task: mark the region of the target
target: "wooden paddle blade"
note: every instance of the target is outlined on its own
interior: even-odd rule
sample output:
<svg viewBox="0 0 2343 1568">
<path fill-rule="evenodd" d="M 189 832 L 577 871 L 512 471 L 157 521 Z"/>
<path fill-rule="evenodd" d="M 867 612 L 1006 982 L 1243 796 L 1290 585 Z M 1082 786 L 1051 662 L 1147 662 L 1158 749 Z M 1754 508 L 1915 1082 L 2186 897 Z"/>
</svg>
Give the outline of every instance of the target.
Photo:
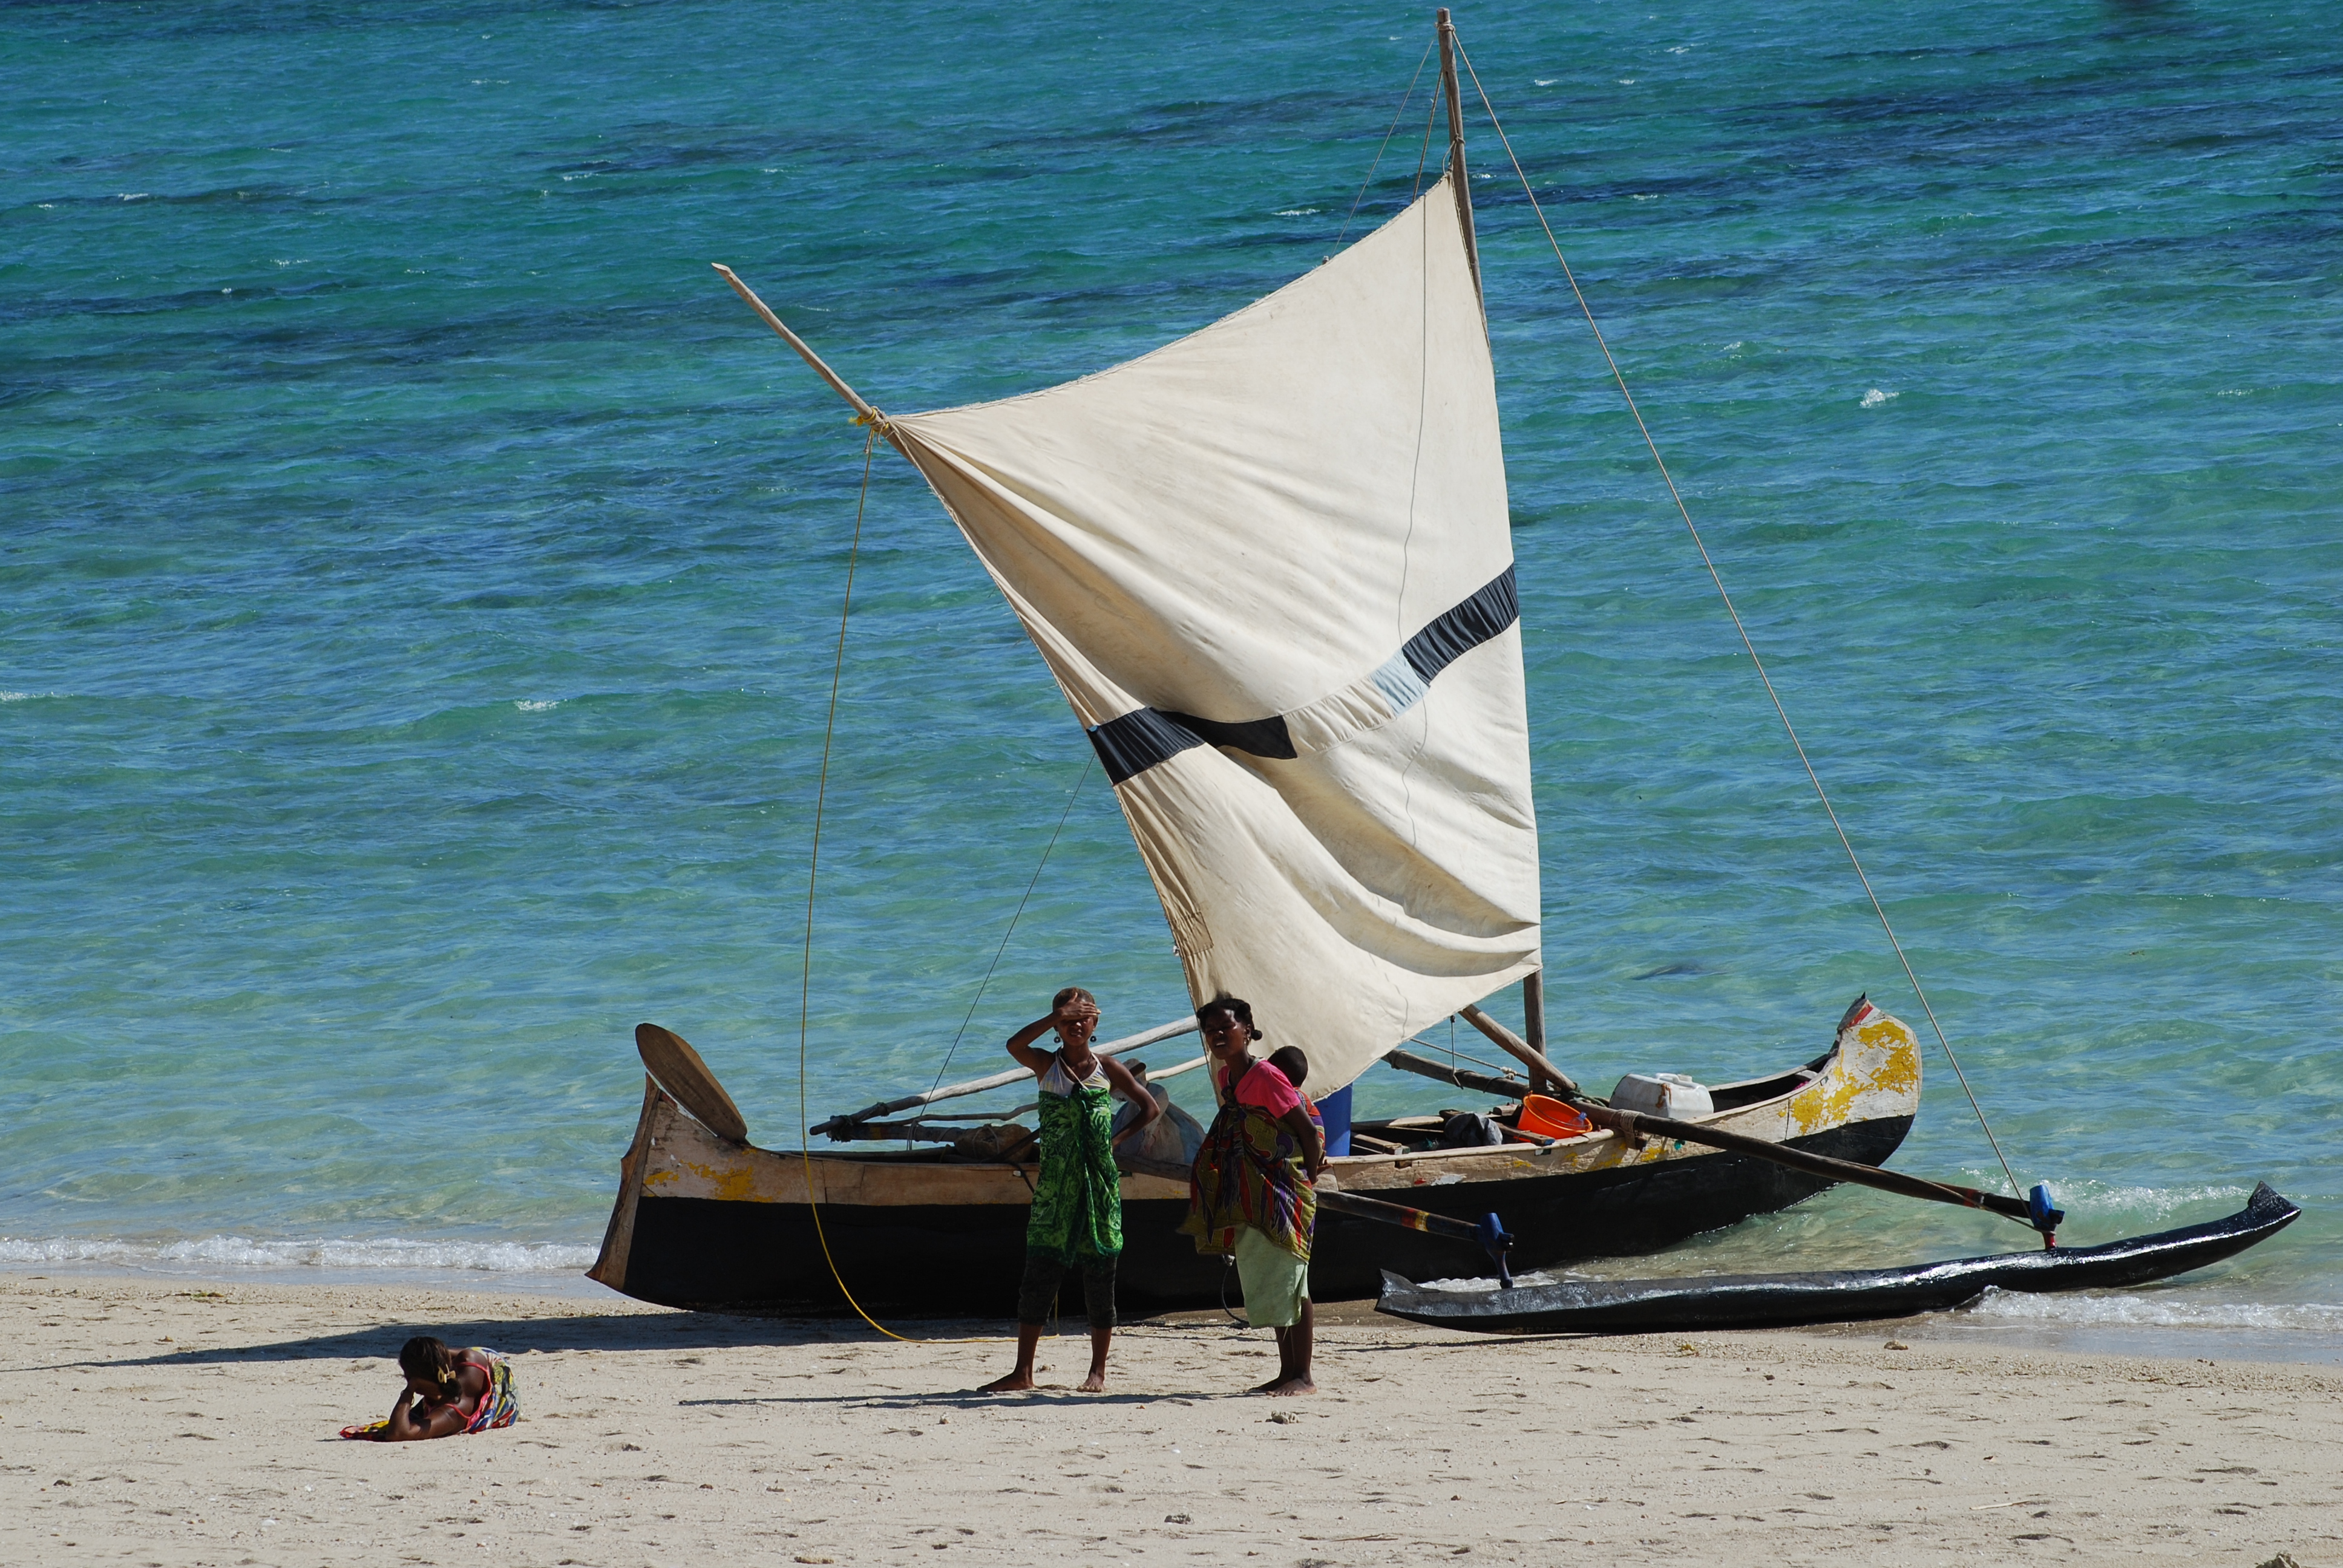
<svg viewBox="0 0 2343 1568">
<path fill-rule="evenodd" d="M 742 1114 L 698 1052 L 683 1038 L 656 1024 L 643 1022 L 634 1031 L 639 1053 L 649 1073 L 684 1110 L 721 1138 L 739 1143 L 748 1142 L 748 1131 Z"/>
</svg>

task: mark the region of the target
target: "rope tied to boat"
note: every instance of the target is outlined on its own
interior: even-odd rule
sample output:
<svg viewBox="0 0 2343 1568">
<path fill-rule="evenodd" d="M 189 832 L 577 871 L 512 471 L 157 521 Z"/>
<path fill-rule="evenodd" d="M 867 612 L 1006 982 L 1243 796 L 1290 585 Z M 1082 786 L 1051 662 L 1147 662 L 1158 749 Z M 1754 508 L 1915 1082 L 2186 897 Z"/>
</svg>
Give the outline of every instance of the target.
<svg viewBox="0 0 2343 1568">
<path fill-rule="evenodd" d="M 827 1241 L 810 1151 L 808 1081 L 811 961 L 820 838 L 852 593 L 876 441 L 886 432 L 884 418 L 874 411 L 869 418 L 858 415 L 854 422 L 868 428 L 853 533 L 850 547 L 813 816 L 801 967 L 799 1077 L 799 1137 L 807 1203 L 825 1262 L 846 1302 L 864 1322 L 884 1336 L 903 1342 L 946 1343 L 990 1342 L 984 1337 L 929 1341 L 896 1332 L 880 1323 L 863 1308 L 844 1280 Z"/>
<path fill-rule="evenodd" d="M 2015 1194 L 2023 1191 L 1876 894 L 1856 852 L 1762 661 L 1681 495 L 1544 213 L 1459 38 L 1455 46 L 1553 252 L 1654 463 L 1784 729 L 1905 974 Z"/>
</svg>

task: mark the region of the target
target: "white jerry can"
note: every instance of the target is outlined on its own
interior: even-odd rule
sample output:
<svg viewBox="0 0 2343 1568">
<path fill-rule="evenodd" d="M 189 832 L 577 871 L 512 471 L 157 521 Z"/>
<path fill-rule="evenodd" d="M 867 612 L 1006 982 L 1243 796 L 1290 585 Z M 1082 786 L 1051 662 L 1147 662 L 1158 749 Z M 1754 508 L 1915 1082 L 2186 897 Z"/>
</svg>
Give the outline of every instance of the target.
<svg viewBox="0 0 2343 1568">
<path fill-rule="evenodd" d="M 1613 1108 L 1655 1115 L 1673 1120 L 1684 1120 L 1714 1113 L 1714 1103 L 1707 1087 L 1680 1073 L 1634 1074 L 1624 1075 L 1613 1091 L 1609 1100 Z"/>
</svg>

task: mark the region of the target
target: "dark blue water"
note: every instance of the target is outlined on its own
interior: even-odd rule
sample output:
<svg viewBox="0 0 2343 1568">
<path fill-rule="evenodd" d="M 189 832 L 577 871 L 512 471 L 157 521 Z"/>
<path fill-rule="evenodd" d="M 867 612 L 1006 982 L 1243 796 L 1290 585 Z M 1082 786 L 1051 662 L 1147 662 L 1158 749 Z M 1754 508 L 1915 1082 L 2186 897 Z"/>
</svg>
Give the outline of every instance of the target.
<svg viewBox="0 0 2343 1568">
<path fill-rule="evenodd" d="M 0 18 L 0 1255 L 564 1266 L 596 1236 L 639 1090 L 629 1028 L 657 1018 L 703 1047 L 768 1144 L 794 1141 L 806 859 L 861 433 L 708 269 L 731 263 L 877 404 L 901 411 L 1004 395 L 1103 367 L 1242 306 L 1332 252 L 1429 38 L 1428 14 L 1344 5 L 1139 15 L 1123 7 L 317 5 L 15 6 Z M 1459 15 L 1466 45 L 2020 1177 L 2058 1184 L 2081 1241 L 2230 1207 L 2262 1175 L 2316 1210 L 2279 1243 L 2148 1304 L 2213 1322 L 2343 1303 L 2343 1061 L 2331 1045 L 2343 937 L 2343 547 L 2336 479 L 2343 424 L 2343 41 L 2299 7 L 2173 2 L 1857 11 L 1821 5 L 1483 6 Z M 1815 1054 L 1856 991 L 1920 1019 L 1482 115 L 1469 126 L 1517 527 L 1540 793 L 1554 1050 L 1591 1082 L 1635 1068 L 1740 1078 Z M 882 447 L 872 474 L 830 781 L 806 1060 L 815 1116 L 935 1077 L 1088 754 L 1041 665 L 922 486 Z M 948 1070 L 979 1071 L 1061 982 L 1099 990 L 1113 1032 L 1183 1010 L 1179 970 L 1128 833 L 1093 774 Z M 1866 1260 L 2024 1239 L 1845 1194 L 1707 1243 L 1701 1258 Z M 1983 1180 L 1993 1161 L 1939 1057 L 1905 1167 Z M 1350 224 L 1353 236 L 1408 199 L 1423 144 L 1421 85 Z M 1363 1104 L 1430 1109 L 1456 1093 L 1377 1070 Z"/>
</svg>

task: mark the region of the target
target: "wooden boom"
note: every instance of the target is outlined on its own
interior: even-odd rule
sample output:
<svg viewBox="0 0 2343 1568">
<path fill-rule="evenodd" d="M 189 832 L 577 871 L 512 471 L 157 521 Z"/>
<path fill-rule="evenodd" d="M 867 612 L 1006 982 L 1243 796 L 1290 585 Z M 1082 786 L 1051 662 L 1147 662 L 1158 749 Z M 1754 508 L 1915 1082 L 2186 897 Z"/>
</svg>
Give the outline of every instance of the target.
<svg viewBox="0 0 2343 1568">
<path fill-rule="evenodd" d="M 1821 1155 L 1699 1124 L 1601 1106 L 1580 1100 L 1575 1106 L 1592 1123 L 1628 1138 L 1682 1141 L 1751 1156 L 1838 1181 L 1866 1186 L 1901 1195 L 1995 1212 L 2039 1229 L 2035 1212 L 2026 1201 Z M 2063 1215 L 2050 1210 L 2047 1222 L 2052 1229 Z"/>
</svg>

